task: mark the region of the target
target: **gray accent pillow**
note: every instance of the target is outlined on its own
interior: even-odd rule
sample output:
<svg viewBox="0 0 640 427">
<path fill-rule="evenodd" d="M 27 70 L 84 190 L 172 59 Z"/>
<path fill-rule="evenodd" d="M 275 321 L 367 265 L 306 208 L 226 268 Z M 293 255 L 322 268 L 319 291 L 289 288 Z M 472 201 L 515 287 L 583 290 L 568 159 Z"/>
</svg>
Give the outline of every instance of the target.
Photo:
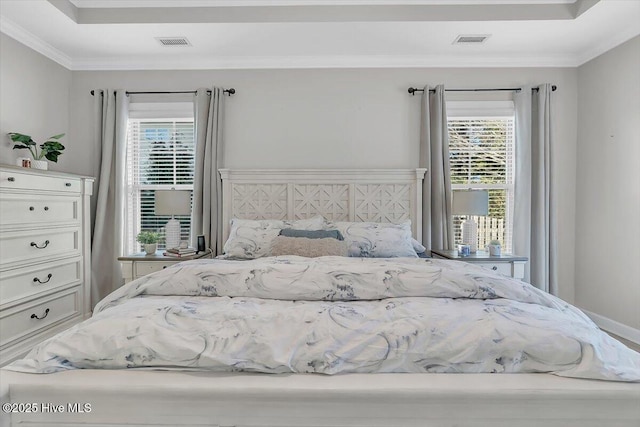
<svg viewBox="0 0 640 427">
<path fill-rule="evenodd" d="M 339 230 L 303 230 L 287 228 L 280 231 L 280 236 L 291 237 L 305 238 L 314 239 L 331 238 L 336 239 L 341 241 L 345 239 L 344 238 Z"/>
<path fill-rule="evenodd" d="M 271 256 L 293 255 L 307 257 L 336 256 L 341 256 L 345 257 L 349 254 L 346 243 L 333 238 L 314 238 L 294 237 L 278 236 L 272 240 L 271 251 Z"/>
</svg>

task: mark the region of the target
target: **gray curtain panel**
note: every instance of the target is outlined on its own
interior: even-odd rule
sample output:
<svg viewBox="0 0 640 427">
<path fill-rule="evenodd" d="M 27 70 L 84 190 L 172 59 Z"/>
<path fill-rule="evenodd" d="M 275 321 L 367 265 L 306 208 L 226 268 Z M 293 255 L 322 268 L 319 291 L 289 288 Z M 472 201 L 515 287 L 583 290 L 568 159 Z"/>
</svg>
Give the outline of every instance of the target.
<svg viewBox="0 0 640 427">
<path fill-rule="evenodd" d="M 434 93 L 430 92 L 431 87 L 426 85 L 422 97 L 419 167 L 428 169 L 423 184 L 423 229 L 422 244 L 428 249 L 452 249 L 454 242 L 452 212 L 452 198 L 447 119 L 445 97 L 445 90 L 443 85 L 437 85 Z"/>
<path fill-rule="evenodd" d="M 516 114 L 516 163 L 513 248 L 515 254 L 530 257 L 525 272 L 525 279 L 538 288 L 557 295 L 558 291 L 557 274 L 557 222 L 555 192 L 553 181 L 551 148 L 553 143 L 552 125 L 551 84 L 539 85 L 538 91 L 532 91 L 529 86 L 514 95 Z"/>
<path fill-rule="evenodd" d="M 214 254 L 220 254 L 222 250 L 222 183 L 218 170 L 222 162 L 224 96 L 223 89 L 214 87 L 208 95 L 208 89 L 202 88 L 198 89 L 194 99 L 194 109 L 196 144 L 193 207 L 191 221 L 191 238 L 193 245 L 197 245 L 197 235 L 204 235 L 206 243 L 212 250 Z"/>
<path fill-rule="evenodd" d="M 105 89 L 102 96 L 99 95 L 101 91 L 96 89 L 94 98 L 96 147 L 99 147 L 100 156 L 97 167 L 97 178 L 96 208 L 92 239 L 92 268 L 91 299 L 93 306 L 104 297 L 122 285 L 123 278 L 118 257 L 123 255 L 123 235 L 125 212 L 125 175 L 126 143 L 128 112 L 128 98 L 124 90 L 115 90 Z"/>
</svg>

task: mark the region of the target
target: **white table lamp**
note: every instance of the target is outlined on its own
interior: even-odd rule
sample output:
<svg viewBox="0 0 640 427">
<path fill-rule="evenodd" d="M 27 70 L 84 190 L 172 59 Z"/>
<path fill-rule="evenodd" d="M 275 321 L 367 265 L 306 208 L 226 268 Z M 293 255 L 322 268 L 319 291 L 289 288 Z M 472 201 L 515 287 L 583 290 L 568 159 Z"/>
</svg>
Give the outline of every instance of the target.
<svg viewBox="0 0 640 427">
<path fill-rule="evenodd" d="M 179 247 L 181 239 L 181 229 L 180 222 L 173 217 L 176 215 L 186 215 L 191 214 L 191 191 L 187 190 L 155 190 L 155 215 L 171 215 L 172 217 L 165 226 L 165 237 L 167 249 Z"/>
<path fill-rule="evenodd" d="M 462 224 L 462 243 L 470 245 L 472 254 L 477 251 L 477 224 L 470 216 L 475 215 L 477 216 L 482 215 L 484 216 L 488 215 L 489 199 L 489 195 L 487 190 L 455 190 L 453 193 L 453 215 L 466 215 L 467 219 Z"/>
</svg>

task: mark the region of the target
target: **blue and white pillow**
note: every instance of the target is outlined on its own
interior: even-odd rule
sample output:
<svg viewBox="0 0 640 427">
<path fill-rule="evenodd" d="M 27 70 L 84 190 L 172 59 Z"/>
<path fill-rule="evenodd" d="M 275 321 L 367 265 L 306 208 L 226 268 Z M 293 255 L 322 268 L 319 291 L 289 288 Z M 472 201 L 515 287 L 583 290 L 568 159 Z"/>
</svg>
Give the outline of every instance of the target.
<svg viewBox="0 0 640 427">
<path fill-rule="evenodd" d="M 417 254 L 412 243 L 411 224 L 410 220 L 400 224 L 365 222 L 340 222 L 328 223 L 325 227 L 338 229 L 340 231 L 348 245 L 348 252 L 350 257 L 387 258 L 394 257 L 407 257 L 418 258 Z"/>
<path fill-rule="evenodd" d="M 225 257 L 231 258 L 252 259 L 269 256 L 272 242 L 279 234 L 281 230 L 287 228 L 301 230 L 322 230 L 325 222 L 323 216 L 316 216 L 308 219 L 292 221 L 284 220 L 249 220 L 234 218 L 231 222 L 231 229 L 229 237 L 225 244 L 223 249 Z"/>
</svg>

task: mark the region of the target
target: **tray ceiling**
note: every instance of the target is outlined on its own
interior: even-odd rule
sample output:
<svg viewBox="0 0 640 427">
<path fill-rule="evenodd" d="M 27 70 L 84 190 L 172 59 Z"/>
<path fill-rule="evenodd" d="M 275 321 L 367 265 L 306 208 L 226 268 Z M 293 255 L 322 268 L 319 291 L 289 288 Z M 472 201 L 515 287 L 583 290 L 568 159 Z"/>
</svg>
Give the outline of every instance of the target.
<svg viewBox="0 0 640 427">
<path fill-rule="evenodd" d="M 640 0 L 496 0 L 477 1 L 463 0 L 425 0 L 419 1 L 365 0 L 235 0 L 130 1 L 122 0 L 3 0 L 0 4 L 0 30 L 72 70 L 130 69 L 313 68 L 394 67 L 575 67 L 640 33 Z M 484 43 L 454 44 L 459 36 L 490 35 Z M 186 38 L 189 44 L 163 46 L 157 41 L 161 38 Z"/>
</svg>

